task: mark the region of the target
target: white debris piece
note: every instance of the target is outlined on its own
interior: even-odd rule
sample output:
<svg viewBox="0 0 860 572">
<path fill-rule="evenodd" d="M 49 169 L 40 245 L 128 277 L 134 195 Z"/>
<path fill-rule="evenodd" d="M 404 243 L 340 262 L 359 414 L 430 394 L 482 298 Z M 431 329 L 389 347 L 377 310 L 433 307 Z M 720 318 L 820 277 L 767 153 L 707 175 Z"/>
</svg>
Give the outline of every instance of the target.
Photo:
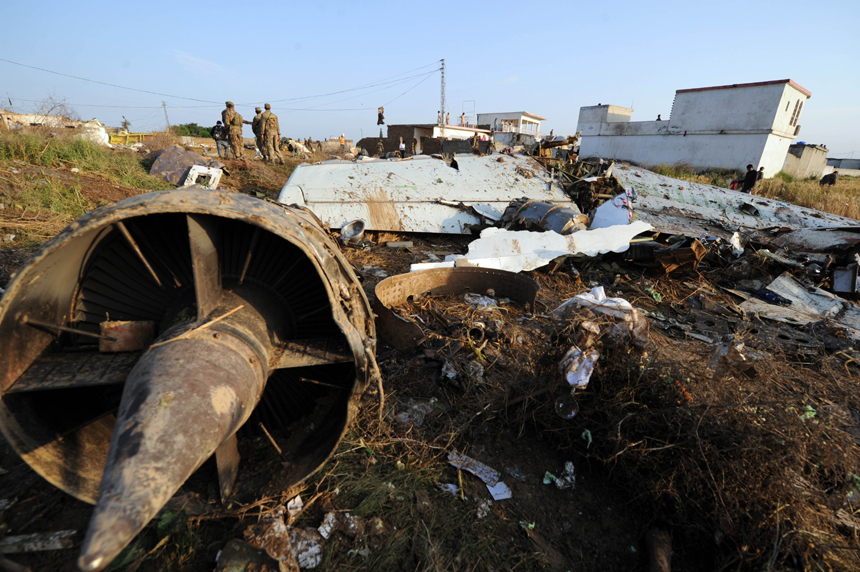
<svg viewBox="0 0 860 572">
<path fill-rule="evenodd" d="M 479 478 L 486 484 L 492 486 L 496 485 L 499 481 L 500 477 L 500 473 L 494 469 L 472 458 L 462 455 L 455 450 L 451 450 L 448 455 L 449 463 L 459 469 L 464 470 L 473 474 Z"/>
<path fill-rule="evenodd" d="M 487 487 L 494 500 L 498 501 L 512 498 L 512 493 L 510 489 L 504 482 L 500 481 L 494 486 L 487 485 Z"/>
<path fill-rule="evenodd" d="M 568 351 L 562 359 L 558 367 L 566 382 L 576 389 L 584 389 L 588 384 L 595 365 L 599 357 L 599 353 L 593 347 L 583 351 L 574 344 Z"/>
<path fill-rule="evenodd" d="M 610 200 L 608 200 L 594 210 L 594 216 L 588 228 L 596 229 L 629 224 L 632 218 L 632 210 L 631 201 L 627 193 L 622 193 Z"/>
<path fill-rule="evenodd" d="M 744 249 L 741 242 L 740 232 L 735 232 L 731 238 L 732 252 L 736 257 L 740 257 L 744 253 Z"/>
<path fill-rule="evenodd" d="M 334 530 L 337 524 L 337 516 L 334 512 L 330 512 L 325 515 L 322 523 L 318 528 L 318 530 L 323 539 L 328 539 Z"/>
<path fill-rule="evenodd" d="M 468 255 L 446 255 L 446 261 L 438 263 L 417 263 L 411 265 L 411 271 L 415 271 L 436 268 L 449 268 L 457 266 L 474 266 L 500 269 L 514 272 L 529 271 L 539 268 L 558 258 L 571 255 L 595 256 L 609 252 L 625 252 L 629 247 L 630 240 L 639 234 L 653 229 L 650 224 L 637 220 L 631 224 L 577 232 L 563 236 L 554 232 L 512 231 L 496 228 L 488 228 L 481 232 L 480 238 L 470 243 Z"/>
<path fill-rule="evenodd" d="M 298 516 L 301 512 L 303 508 L 303 502 L 300 496 L 296 496 L 288 502 L 287 507 L 287 511 L 290 517 L 294 517 Z"/>
<path fill-rule="evenodd" d="M 190 169 L 188 174 L 182 186 L 198 185 L 210 189 L 217 189 L 223 172 L 220 168 L 215 168 L 198 165 L 193 165 Z"/>
<path fill-rule="evenodd" d="M 565 469 L 563 475 L 556 478 L 555 483 L 558 488 L 561 489 L 573 488 L 575 485 L 575 468 L 572 462 L 569 461 L 565 463 Z"/>
<path fill-rule="evenodd" d="M 488 308 L 493 307 L 497 305 L 496 301 L 490 297 L 472 293 L 465 293 L 464 296 L 465 301 L 471 305 L 478 308 Z"/>
</svg>

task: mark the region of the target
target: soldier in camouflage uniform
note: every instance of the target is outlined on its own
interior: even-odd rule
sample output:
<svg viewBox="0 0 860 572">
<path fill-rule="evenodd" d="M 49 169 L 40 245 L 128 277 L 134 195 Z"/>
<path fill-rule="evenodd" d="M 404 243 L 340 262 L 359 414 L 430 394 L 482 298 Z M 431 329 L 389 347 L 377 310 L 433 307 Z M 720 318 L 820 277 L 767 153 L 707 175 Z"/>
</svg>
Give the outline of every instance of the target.
<svg viewBox="0 0 860 572">
<path fill-rule="evenodd" d="M 243 157 L 243 140 L 242 136 L 243 118 L 239 113 L 234 110 L 229 122 L 229 139 L 231 151 L 233 152 L 235 158 L 239 159 Z"/>
<path fill-rule="evenodd" d="M 255 136 L 255 140 L 257 148 L 262 156 L 264 161 L 268 158 L 267 152 L 262 135 L 262 111 L 260 107 L 255 107 L 256 114 L 250 123 L 252 127 L 252 130 Z"/>
<path fill-rule="evenodd" d="M 262 138 L 265 145 L 267 154 L 266 161 L 273 162 L 276 155 L 284 165 L 285 161 L 280 151 L 280 138 L 281 138 L 278 120 L 277 116 L 271 112 L 271 106 L 267 102 L 264 107 L 266 111 L 261 115 L 262 133 Z"/>
<path fill-rule="evenodd" d="M 234 104 L 232 101 L 226 101 L 226 108 L 221 112 L 222 118 L 222 123 L 229 131 L 230 122 L 232 118 L 235 113 Z"/>
</svg>

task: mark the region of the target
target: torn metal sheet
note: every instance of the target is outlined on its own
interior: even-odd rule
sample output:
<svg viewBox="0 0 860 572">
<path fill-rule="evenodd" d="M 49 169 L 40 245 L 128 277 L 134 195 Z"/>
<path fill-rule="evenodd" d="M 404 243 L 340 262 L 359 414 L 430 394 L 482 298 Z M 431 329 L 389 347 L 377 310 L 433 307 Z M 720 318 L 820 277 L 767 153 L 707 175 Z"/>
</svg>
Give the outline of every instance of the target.
<svg viewBox="0 0 860 572">
<path fill-rule="evenodd" d="M 418 299 L 427 295 L 438 295 L 471 293 L 482 293 L 492 289 L 495 296 L 513 300 L 530 311 L 534 306 L 536 295 L 540 288 L 536 282 L 528 277 L 500 270 L 479 268 L 453 268 L 431 270 L 394 276 L 381 281 L 376 287 L 373 308 L 376 315 L 380 336 L 392 346 L 402 351 L 406 351 L 418 345 L 425 338 L 421 326 L 396 314 L 391 308 L 404 304 L 411 298 Z"/>
<path fill-rule="evenodd" d="M 544 169 L 531 157 L 513 156 L 500 163 L 494 156 L 457 155 L 457 170 L 441 160 L 428 156 L 416 156 L 407 161 L 370 160 L 358 161 L 330 161 L 317 164 L 302 164 L 297 167 L 279 195 L 278 202 L 309 207 L 329 228 L 339 228 L 348 221 L 359 219 L 366 221 L 368 230 L 469 234 L 472 225 L 481 224 L 483 219 L 498 220 L 511 201 L 523 196 L 564 206 L 572 206 L 568 196 L 547 177 L 537 176 L 527 179 L 516 173 L 518 169 L 543 173 Z"/>
<path fill-rule="evenodd" d="M 798 252 L 832 252 L 836 253 L 843 252 L 849 249 L 860 250 L 860 225 L 855 221 L 851 221 L 858 226 L 833 227 L 800 228 L 781 234 L 769 242 L 770 245 Z"/>
<path fill-rule="evenodd" d="M 804 325 L 829 319 L 844 327 L 855 340 L 860 339 L 860 308 L 833 294 L 818 288 L 808 288 L 797 281 L 787 271 L 767 286 L 767 289 L 791 301 L 790 306 L 779 306 L 751 297 L 739 306 L 745 311 L 763 318 L 795 325 Z"/>
<path fill-rule="evenodd" d="M 78 532 L 73 530 L 64 530 L 55 532 L 26 534 L 13 536 L 8 536 L 0 539 L 0 554 L 6 554 L 68 549 L 74 546 L 73 538 Z"/>
<path fill-rule="evenodd" d="M 186 151 L 181 145 L 172 145 L 164 150 L 154 162 L 150 171 L 150 175 L 161 177 L 169 183 L 178 186 L 185 184 L 193 166 L 199 166 L 222 170 L 226 165 L 216 160 L 207 158 L 191 151 Z"/>
<path fill-rule="evenodd" d="M 595 256 L 609 252 L 624 252 L 629 248 L 630 242 L 637 235 L 652 229 L 650 224 L 640 221 L 628 225 L 581 231 L 564 236 L 554 232 L 511 231 L 495 228 L 489 228 L 482 231 L 480 238 L 470 243 L 467 255 L 448 255 L 445 262 L 411 264 L 411 271 L 439 268 L 447 268 L 463 266 L 475 266 L 485 268 L 494 268 L 517 272 L 533 270 L 541 267 L 560 257 L 574 255 Z"/>
<path fill-rule="evenodd" d="M 660 175 L 639 167 L 627 165 L 616 165 L 613 173 L 622 187 L 637 194 L 634 219 L 650 222 L 659 232 L 699 237 L 703 234 L 730 237 L 735 230 L 755 231 L 761 239 L 770 240 L 773 236 L 772 229 L 778 228 L 796 232 L 800 229 L 810 229 L 795 236 L 795 242 L 802 242 L 815 235 L 816 231 L 826 227 L 831 229 L 828 233 L 837 230 L 851 233 L 843 235 L 829 235 L 813 249 L 802 248 L 801 250 L 822 250 L 821 246 L 830 248 L 839 240 L 847 239 L 852 233 L 854 242 L 860 242 L 860 221 L 716 186 L 690 182 Z M 788 237 L 784 241 L 791 242 Z"/>
</svg>

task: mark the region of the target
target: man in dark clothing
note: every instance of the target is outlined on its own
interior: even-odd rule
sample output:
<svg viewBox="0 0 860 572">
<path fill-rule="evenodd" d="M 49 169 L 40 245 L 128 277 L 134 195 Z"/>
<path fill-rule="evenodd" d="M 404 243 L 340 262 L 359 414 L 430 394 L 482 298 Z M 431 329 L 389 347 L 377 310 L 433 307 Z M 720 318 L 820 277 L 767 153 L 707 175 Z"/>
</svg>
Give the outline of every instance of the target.
<svg viewBox="0 0 860 572">
<path fill-rule="evenodd" d="M 764 177 L 764 167 L 760 167 L 760 168 L 757 175 L 757 181 L 762 180 Z"/>
<path fill-rule="evenodd" d="M 835 185 L 837 181 L 838 177 L 838 171 L 836 171 L 824 176 L 820 181 L 820 186 L 831 185 Z"/>
<path fill-rule="evenodd" d="M 741 192 L 750 194 L 758 179 L 758 173 L 754 168 L 752 164 L 748 164 Z"/>
<path fill-rule="evenodd" d="M 219 158 L 229 158 L 229 147 L 227 129 L 223 126 L 221 120 L 211 129 L 212 135 L 216 142 L 216 147 Z"/>
</svg>

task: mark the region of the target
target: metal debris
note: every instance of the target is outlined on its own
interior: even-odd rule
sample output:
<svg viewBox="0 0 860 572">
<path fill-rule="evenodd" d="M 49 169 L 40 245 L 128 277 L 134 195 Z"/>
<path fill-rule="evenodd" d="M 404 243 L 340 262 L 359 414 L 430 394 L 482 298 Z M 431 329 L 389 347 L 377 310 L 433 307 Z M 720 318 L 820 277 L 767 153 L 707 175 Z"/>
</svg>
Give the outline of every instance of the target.
<svg viewBox="0 0 860 572">
<path fill-rule="evenodd" d="M 84 501 L 96 504 L 78 563 L 83 570 L 100 571 L 126 546 L 205 460 L 215 454 L 222 500 L 232 495 L 239 462 L 236 432 L 264 401 L 279 431 L 310 413 L 329 420 L 283 448 L 292 468 L 284 477 L 285 488 L 299 482 L 319 468 L 333 452 L 365 387 L 379 376 L 374 360 L 375 330 L 368 299 L 333 241 L 308 213 L 236 193 L 185 189 L 142 195 L 99 208 L 76 221 L 46 245 L 19 272 L 0 303 L 0 429 L 24 460 L 51 482 Z M 119 322 L 155 322 L 159 337 L 140 352 L 99 353 L 101 326 L 107 319 Z M 267 379 L 282 380 L 286 369 L 307 367 L 310 359 L 318 367 L 293 381 L 311 388 L 302 399 L 288 392 L 289 409 L 276 396 L 265 392 Z M 65 409 L 76 414 L 63 417 L 43 396 L 62 386 Z M 354 366 L 354 377 L 325 366 L 345 363 Z M 328 405 L 315 409 L 318 397 L 333 395 Z M 297 343 L 303 332 L 313 332 L 315 339 Z M 124 227 L 138 247 L 137 253 L 119 227 Z"/>
<path fill-rule="evenodd" d="M 72 548 L 74 544 L 73 538 L 78 532 L 74 530 L 65 530 L 55 532 L 26 534 L 22 535 L 7 536 L 0 539 L 0 554 L 8 554 L 54 550 L 59 550 Z"/>
<path fill-rule="evenodd" d="M 458 170 L 451 169 L 446 163 L 428 156 L 416 156 L 407 161 L 329 161 L 318 164 L 301 164 L 294 171 L 279 195 L 278 202 L 309 207 L 330 228 L 339 228 L 348 221 L 358 219 L 366 221 L 368 230 L 470 234 L 473 225 L 482 225 L 486 219 L 498 220 L 511 201 L 523 196 L 567 207 L 571 204 L 569 197 L 559 188 L 540 175 L 526 180 L 516 174 L 517 168 L 542 173 L 543 169 L 533 158 L 522 156 L 509 157 L 503 164 L 491 156 L 461 155 L 457 157 Z M 461 202 L 468 208 L 458 208 Z"/>
<path fill-rule="evenodd" d="M 179 144 L 167 147 L 158 157 L 150 169 L 150 175 L 158 176 L 175 186 L 185 185 L 189 177 L 192 167 L 197 166 L 214 169 L 222 172 L 226 165 L 216 160 L 207 158 L 195 152 L 187 151 Z"/>
<path fill-rule="evenodd" d="M 630 242 L 635 236 L 648 231 L 652 228 L 649 224 L 639 221 L 628 225 L 581 231 L 564 236 L 554 232 L 510 231 L 497 228 L 488 228 L 481 232 L 481 237 L 469 244 L 469 252 L 465 255 L 448 255 L 445 262 L 435 263 L 420 263 L 411 265 L 411 271 L 466 266 L 475 266 L 483 268 L 493 268 L 515 272 L 529 271 L 542 267 L 559 258 L 574 255 L 595 256 L 609 252 L 624 252 L 629 248 Z"/>
<path fill-rule="evenodd" d="M 423 296 L 485 292 L 492 289 L 497 297 L 508 298 L 529 309 L 533 308 L 539 287 L 535 281 L 527 277 L 499 270 L 476 268 L 435 269 L 434 270 L 400 275 L 388 278 L 377 284 L 375 292 L 376 296 L 373 307 L 376 314 L 380 336 L 392 346 L 402 351 L 415 347 L 425 338 L 422 328 L 415 322 L 397 315 L 391 308 L 402 305 L 410 299 L 419 299 Z"/>
</svg>

